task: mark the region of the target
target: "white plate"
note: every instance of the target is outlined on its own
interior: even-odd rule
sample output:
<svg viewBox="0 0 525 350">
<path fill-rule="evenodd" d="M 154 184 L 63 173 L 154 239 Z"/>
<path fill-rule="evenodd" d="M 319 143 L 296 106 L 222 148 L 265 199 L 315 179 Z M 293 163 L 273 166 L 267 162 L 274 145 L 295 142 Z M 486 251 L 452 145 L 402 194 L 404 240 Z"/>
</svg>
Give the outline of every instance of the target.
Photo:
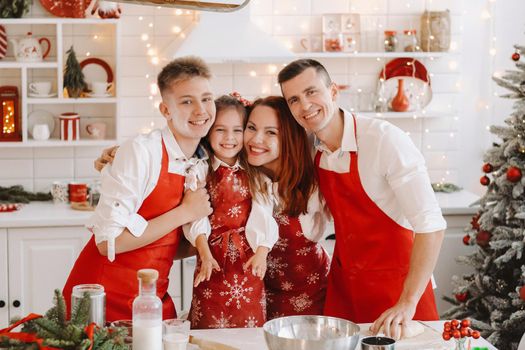
<svg viewBox="0 0 525 350">
<path fill-rule="evenodd" d="M 404 79 L 404 84 L 403 88 L 405 93 L 409 100 L 409 107 L 408 111 L 413 111 L 418 109 L 418 100 L 417 96 L 419 95 L 419 109 L 425 108 L 430 102 L 432 98 L 432 93 L 430 85 L 421 79 L 405 76 L 401 76 L 397 77 L 393 77 L 384 81 L 384 88 L 386 100 L 389 101 L 396 96 L 398 87 L 398 79 Z"/>
<path fill-rule="evenodd" d="M 28 96 L 34 98 L 47 98 L 56 96 L 57 95 L 56 91 L 55 93 L 51 93 L 46 95 L 42 95 L 33 93 L 29 92 L 31 93 L 28 93 Z"/>
<path fill-rule="evenodd" d="M 47 124 L 49 128 L 50 134 L 51 136 L 53 132 L 55 127 L 55 122 L 53 114 L 47 111 L 43 110 L 35 110 L 28 115 L 28 132 L 32 138 L 33 137 L 32 132 L 33 129 L 36 124 Z"/>
<path fill-rule="evenodd" d="M 109 93 L 103 94 L 104 95 L 99 95 L 91 93 L 88 93 L 87 95 L 92 98 L 102 98 L 111 97 L 113 96 Z"/>
</svg>

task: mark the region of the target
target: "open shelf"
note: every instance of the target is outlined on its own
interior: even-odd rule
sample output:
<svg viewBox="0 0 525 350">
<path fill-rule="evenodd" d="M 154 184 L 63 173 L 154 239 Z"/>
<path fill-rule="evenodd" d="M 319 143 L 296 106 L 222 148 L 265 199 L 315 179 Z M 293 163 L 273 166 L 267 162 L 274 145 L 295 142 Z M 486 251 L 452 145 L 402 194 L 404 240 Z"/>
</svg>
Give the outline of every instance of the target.
<svg viewBox="0 0 525 350">
<path fill-rule="evenodd" d="M 458 53 L 452 52 L 306 52 L 304 53 L 297 53 L 297 56 L 301 58 L 397 58 L 402 57 L 425 58 L 438 58 L 456 54 Z"/>
<path fill-rule="evenodd" d="M 361 116 L 373 118 L 390 119 L 408 119 L 431 118 L 442 118 L 453 117 L 457 115 L 456 113 L 450 112 L 419 111 L 403 112 L 394 112 L 391 111 L 387 112 L 353 112 Z"/>
<path fill-rule="evenodd" d="M 59 63 L 55 62 L 21 62 L 9 60 L 0 60 L 0 69 L 5 68 L 16 68 L 18 69 L 23 68 L 27 69 L 38 68 L 57 68 Z"/>
<path fill-rule="evenodd" d="M 58 98 L 28 98 L 27 101 L 28 104 L 108 104 L 117 103 L 117 99 L 115 97 L 101 98 Z"/>
<path fill-rule="evenodd" d="M 117 140 L 87 140 L 69 141 L 65 141 L 53 139 L 49 139 L 44 141 L 29 140 L 24 142 L 0 142 L 0 148 L 6 147 L 7 148 L 16 148 L 29 147 L 68 147 L 91 146 L 109 146 L 117 144 Z"/>
</svg>

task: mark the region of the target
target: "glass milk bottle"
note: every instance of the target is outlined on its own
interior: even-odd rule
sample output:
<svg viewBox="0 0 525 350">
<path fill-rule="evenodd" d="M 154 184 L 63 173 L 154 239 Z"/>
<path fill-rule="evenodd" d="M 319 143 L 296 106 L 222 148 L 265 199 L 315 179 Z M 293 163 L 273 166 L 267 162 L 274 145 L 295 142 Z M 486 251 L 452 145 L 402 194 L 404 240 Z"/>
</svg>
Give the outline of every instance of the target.
<svg viewBox="0 0 525 350">
<path fill-rule="evenodd" d="M 156 284 L 158 277 L 158 271 L 153 269 L 142 269 L 137 272 L 137 276 L 139 281 L 139 295 L 134 299 L 133 306 L 133 327 L 132 331 L 133 337 L 133 342 L 132 346 L 133 350 L 162 350 L 163 345 L 162 340 L 162 303 L 156 294 Z"/>
</svg>

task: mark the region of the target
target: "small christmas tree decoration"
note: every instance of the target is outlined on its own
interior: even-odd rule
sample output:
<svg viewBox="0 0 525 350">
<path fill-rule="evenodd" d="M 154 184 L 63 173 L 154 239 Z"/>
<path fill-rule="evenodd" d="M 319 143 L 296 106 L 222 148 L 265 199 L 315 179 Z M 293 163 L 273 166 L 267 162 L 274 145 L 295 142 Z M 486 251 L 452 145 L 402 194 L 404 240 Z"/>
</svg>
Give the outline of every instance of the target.
<svg viewBox="0 0 525 350">
<path fill-rule="evenodd" d="M 469 235 L 465 235 L 462 240 L 464 245 L 470 245 L 470 237 Z"/>
<path fill-rule="evenodd" d="M 520 60 L 520 56 L 519 52 L 514 52 L 516 53 L 513 53 L 511 57 L 513 61 L 518 61 Z"/>
<path fill-rule="evenodd" d="M 485 173 L 489 173 L 493 171 L 493 166 L 489 163 L 485 163 L 482 168 L 483 172 Z"/>
<path fill-rule="evenodd" d="M 490 179 L 486 176 L 482 176 L 480 179 L 480 183 L 484 186 L 488 186 L 490 183 Z"/>
<path fill-rule="evenodd" d="M 24 14 L 28 12 L 30 6 L 32 1 L 30 0 L 10 0 L 8 1 L 0 1 L 0 18 L 21 18 Z"/>
<path fill-rule="evenodd" d="M 456 343 L 455 350 L 466 350 L 465 342 L 467 337 L 471 337 L 475 339 L 479 338 L 480 335 L 479 332 L 470 328 L 471 324 L 470 320 L 464 318 L 461 322 L 455 319 L 454 320 L 445 322 L 443 331 L 442 336 L 445 341 L 450 341 L 453 337 Z"/>
<path fill-rule="evenodd" d="M 76 57 L 76 54 L 72 45 L 66 53 L 68 54 L 66 64 L 64 75 L 64 88 L 67 89 L 68 96 L 72 98 L 79 98 L 82 92 L 87 89 L 87 83 L 86 85 L 84 75 L 82 69 Z"/>
<path fill-rule="evenodd" d="M 508 169 L 506 175 L 507 180 L 514 183 L 519 181 L 521 179 L 522 175 L 522 173 L 520 169 L 515 167 L 511 167 L 509 168 Z"/>
<path fill-rule="evenodd" d="M 490 242 L 491 235 L 489 232 L 485 231 L 479 231 L 476 237 L 476 242 L 479 246 L 483 247 L 487 247 L 489 244 L 489 240 Z"/>
<path fill-rule="evenodd" d="M 462 292 L 464 293 L 459 293 L 455 294 L 455 297 L 457 301 L 462 303 L 466 301 L 468 298 L 468 292 Z"/>
</svg>

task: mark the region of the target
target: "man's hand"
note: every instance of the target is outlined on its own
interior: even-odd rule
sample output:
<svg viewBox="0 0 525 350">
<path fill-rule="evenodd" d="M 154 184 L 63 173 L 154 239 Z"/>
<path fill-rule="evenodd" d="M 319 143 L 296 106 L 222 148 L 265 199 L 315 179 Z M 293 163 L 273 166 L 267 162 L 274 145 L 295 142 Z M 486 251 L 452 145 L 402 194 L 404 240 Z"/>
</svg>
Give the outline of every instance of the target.
<svg viewBox="0 0 525 350">
<path fill-rule="evenodd" d="M 107 164 L 112 164 L 119 146 L 115 146 L 108 148 L 103 150 L 103 151 L 100 157 L 95 160 L 94 165 L 95 169 L 100 172 L 104 167 Z"/>
<path fill-rule="evenodd" d="M 382 313 L 370 328 L 373 333 L 376 334 L 382 329 L 385 335 L 399 341 L 406 333 L 408 321 L 412 320 L 416 310 L 417 304 L 412 302 L 399 301 L 396 305 Z"/>
</svg>

